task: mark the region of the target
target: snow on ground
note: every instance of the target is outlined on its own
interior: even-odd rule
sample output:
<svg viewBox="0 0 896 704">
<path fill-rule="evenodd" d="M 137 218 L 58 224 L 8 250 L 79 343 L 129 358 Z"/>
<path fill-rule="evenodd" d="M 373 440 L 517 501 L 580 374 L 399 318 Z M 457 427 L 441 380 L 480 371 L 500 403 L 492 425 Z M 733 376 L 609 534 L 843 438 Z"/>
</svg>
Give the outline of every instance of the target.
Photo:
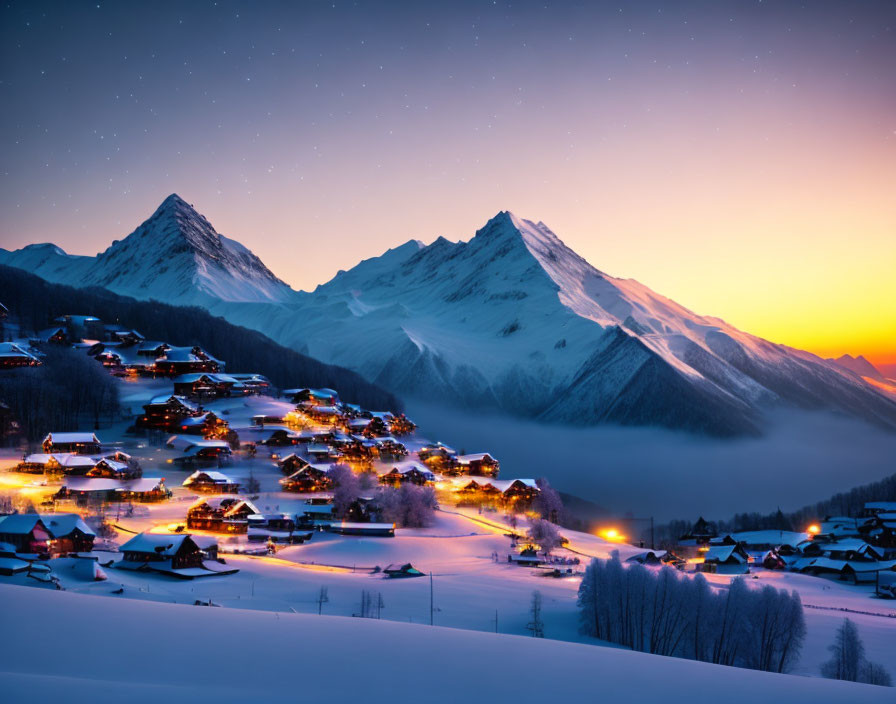
<svg viewBox="0 0 896 704">
<path fill-rule="evenodd" d="M 599 693 L 603 701 L 621 702 L 667 699 L 673 690 L 695 704 L 725 700 L 728 704 L 762 701 L 815 704 L 831 701 L 864 703 L 892 701 L 892 689 L 752 671 L 586 645 L 371 620 L 295 614 L 268 614 L 243 610 L 117 601 L 107 598 L 86 599 L 74 593 L 0 586 L 0 598 L 9 612 L 0 646 L 0 679 L 5 701 L 52 701 L 130 704 L 211 701 L 220 703 L 273 700 L 394 702 L 421 699 L 429 702 L 486 701 L 533 702 L 579 700 L 587 692 Z M 101 624 L 115 624 L 107 637 L 93 637 Z M 46 650 L 48 634 L 52 634 L 52 649 Z"/>
</svg>

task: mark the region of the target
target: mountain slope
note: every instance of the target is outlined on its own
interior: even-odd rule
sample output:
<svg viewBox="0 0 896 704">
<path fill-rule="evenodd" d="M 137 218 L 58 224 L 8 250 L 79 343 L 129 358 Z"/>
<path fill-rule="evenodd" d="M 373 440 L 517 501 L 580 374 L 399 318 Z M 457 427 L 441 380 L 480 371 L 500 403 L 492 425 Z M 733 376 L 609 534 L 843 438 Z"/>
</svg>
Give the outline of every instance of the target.
<svg viewBox="0 0 896 704">
<path fill-rule="evenodd" d="M 174 195 L 131 235 L 95 258 L 69 256 L 47 244 L 0 254 L 0 262 L 26 268 L 47 279 L 78 286 L 98 285 L 139 298 L 196 304 L 235 323 L 262 331 L 282 344 L 327 362 L 354 369 L 371 381 L 402 394 L 476 408 L 491 407 L 520 415 L 577 424 L 614 423 L 663 426 L 719 435 L 761 433 L 764 409 L 774 405 L 830 410 L 896 429 L 896 403 L 857 375 L 833 362 L 744 333 L 716 318 L 698 315 L 633 280 L 616 278 L 598 270 L 567 247 L 548 227 L 501 211 L 465 243 L 440 238 L 425 246 L 415 239 L 339 274 L 310 293 L 296 292 L 275 278 L 249 250 L 217 234 L 208 222 Z"/>
<path fill-rule="evenodd" d="M 298 295 L 286 284 L 275 277 L 258 258 L 242 245 L 218 234 L 208 221 L 175 193 L 166 198 L 153 214 L 125 239 L 114 243 L 95 258 L 69 255 L 54 245 L 33 245 L 14 252 L 0 251 L 0 263 L 28 270 L 50 281 L 86 286 L 99 286 L 120 294 L 147 300 L 152 298 L 178 305 L 211 305 L 219 301 L 287 303 Z"/>
</svg>

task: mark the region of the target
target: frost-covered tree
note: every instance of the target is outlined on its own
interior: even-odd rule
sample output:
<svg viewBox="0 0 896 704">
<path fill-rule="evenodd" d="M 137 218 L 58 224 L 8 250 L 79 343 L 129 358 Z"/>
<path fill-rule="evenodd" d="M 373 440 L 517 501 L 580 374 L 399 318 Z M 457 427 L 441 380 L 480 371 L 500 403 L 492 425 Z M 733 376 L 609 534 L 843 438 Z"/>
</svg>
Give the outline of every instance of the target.
<svg viewBox="0 0 896 704">
<path fill-rule="evenodd" d="M 890 674 L 881 664 L 864 661 L 860 670 L 860 676 L 859 681 L 865 683 L 874 685 L 892 687 L 892 679 Z"/>
<path fill-rule="evenodd" d="M 406 483 L 397 488 L 386 487 L 379 492 L 375 500 L 375 506 L 382 519 L 389 522 L 393 522 L 402 527 L 424 527 L 432 524 L 434 519 L 434 512 L 438 505 L 434 490 L 430 487 L 420 487 Z"/>
<path fill-rule="evenodd" d="M 539 489 L 539 493 L 536 497 L 533 503 L 533 508 L 542 518 L 555 523 L 559 522 L 563 512 L 563 504 L 559 494 L 550 484 L 546 478 L 542 477 L 536 479 L 536 483 Z"/>
<path fill-rule="evenodd" d="M 330 469 L 327 475 L 332 482 L 334 514 L 340 518 L 345 518 L 350 512 L 360 496 L 360 483 L 357 476 L 347 465 L 337 464 Z"/>
<path fill-rule="evenodd" d="M 531 519 L 529 525 L 529 529 L 527 535 L 529 540 L 539 546 L 546 555 L 562 544 L 562 539 L 556 526 L 550 522 L 543 519 Z"/>
<path fill-rule="evenodd" d="M 581 633 L 641 651 L 784 673 L 796 662 L 805 636 L 805 627 L 801 602 L 796 594 L 788 594 L 770 587 L 760 590 L 751 589 L 743 579 L 735 579 L 727 590 L 712 590 L 702 574 L 690 579 L 667 565 L 658 570 L 638 564 L 622 564 L 617 551 L 610 560 L 593 560 L 586 569 L 577 595 Z"/>
<path fill-rule="evenodd" d="M 530 605 L 530 620 L 526 628 L 531 632 L 533 637 L 540 638 L 544 638 L 544 625 L 542 617 L 542 596 L 539 590 L 535 590 L 532 594 L 532 599 Z"/>
<path fill-rule="evenodd" d="M 861 665 L 864 658 L 864 646 L 859 636 L 857 627 L 851 620 L 846 618 L 836 632 L 834 643 L 828 648 L 832 655 L 831 659 L 823 664 L 821 670 L 823 676 L 827 678 L 850 681 L 858 681 Z"/>
<path fill-rule="evenodd" d="M 888 671 L 880 664 L 868 662 L 864 655 L 864 646 L 860 637 L 857 626 L 849 619 L 844 619 L 836 634 L 834 643 L 828 648 L 832 654 L 831 659 L 823 664 L 821 669 L 822 677 L 885 686 L 892 686 L 892 680 Z"/>
</svg>

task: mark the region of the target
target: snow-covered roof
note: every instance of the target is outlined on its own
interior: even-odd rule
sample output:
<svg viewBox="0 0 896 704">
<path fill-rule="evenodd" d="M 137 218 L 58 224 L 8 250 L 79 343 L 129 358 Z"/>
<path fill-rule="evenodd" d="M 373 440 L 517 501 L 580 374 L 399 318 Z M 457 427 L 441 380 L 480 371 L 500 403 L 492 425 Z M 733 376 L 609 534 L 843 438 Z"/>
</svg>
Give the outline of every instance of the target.
<svg viewBox="0 0 896 704">
<path fill-rule="evenodd" d="M 732 557 L 737 561 L 741 563 L 746 563 L 747 559 L 737 551 L 737 545 L 722 545 L 718 546 L 711 546 L 704 555 L 705 562 L 725 562 Z"/>
<path fill-rule="evenodd" d="M 120 547 L 121 552 L 129 552 L 150 553 L 169 557 L 173 557 L 181 547 L 185 540 L 192 537 L 188 534 L 168 534 L 148 533 L 144 532 L 135 536 Z"/>
<path fill-rule="evenodd" d="M 505 492 L 515 484 L 520 483 L 526 487 L 538 490 L 537 482 L 533 479 L 525 478 L 525 479 L 488 480 L 487 483 L 489 483 L 503 493 Z"/>
<path fill-rule="evenodd" d="M 18 535 L 24 535 L 30 533 L 39 521 L 43 522 L 38 514 L 14 514 L 0 517 L 0 533 Z"/>
<path fill-rule="evenodd" d="M 482 453 L 470 453 L 456 456 L 456 461 L 460 464 L 468 464 L 475 461 L 480 461 L 487 457 L 493 460 L 496 459 L 486 451 Z"/>
<path fill-rule="evenodd" d="M 808 534 L 799 532 L 774 530 L 760 530 L 758 531 L 747 531 L 732 533 L 731 536 L 735 541 L 744 543 L 748 545 L 786 545 L 795 547 L 808 538 Z"/>
<path fill-rule="evenodd" d="M 111 478 L 67 477 L 63 481 L 63 488 L 76 492 L 110 491 L 133 492 L 142 493 L 160 489 L 164 479 L 156 477 L 147 477 L 136 479 L 122 480 Z"/>
<path fill-rule="evenodd" d="M 41 514 L 41 519 L 55 539 L 66 536 L 72 533 L 76 529 L 87 535 L 95 535 L 95 533 L 83 520 L 79 514 Z"/>
<path fill-rule="evenodd" d="M 207 470 L 197 470 L 184 480 L 183 486 L 188 486 L 199 480 L 201 477 L 205 477 L 216 483 L 223 483 L 228 484 L 233 482 L 226 474 L 217 471 Z"/>
<path fill-rule="evenodd" d="M 52 432 L 45 436 L 44 443 L 49 442 L 53 444 L 82 443 L 97 443 L 101 442 L 93 432 Z"/>
</svg>

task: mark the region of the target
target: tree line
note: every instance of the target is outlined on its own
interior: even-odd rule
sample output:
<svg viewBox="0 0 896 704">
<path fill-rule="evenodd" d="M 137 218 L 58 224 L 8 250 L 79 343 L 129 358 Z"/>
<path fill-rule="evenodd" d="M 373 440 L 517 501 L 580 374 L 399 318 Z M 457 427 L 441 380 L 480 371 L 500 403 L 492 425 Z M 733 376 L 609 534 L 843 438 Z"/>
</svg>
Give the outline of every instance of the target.
<svg viewBox="0 0 896 704">
<path fill-rule="evenodd" d="M 11 317 L 15 317 L 23 330 L 34 332 L 48 327 L 55 318 L 67 314 L 91 314 L 108 323 L 119 324 L 138 331 L 148 339 L 163 341 L 179 346 L 197 345 L 226 362 L 228 371 L 263 373 L 276 387 L 285 388 L 300 385 L 335 388 L 343 399 L 376 410 L 401 411 L 403 407 L 400 399 L 393 394 L 369 382 L 353 371 L 324 363 L 278 344 L 261 333 L 234 325 L 197 307 L 179 307 L 152 301 L 139 301 L 98 288 L 79 289 L 50 283 L 20 269 L 0 265 L 0 300 L 9 308 Z"/>
<path fill-rule="evenodd" d="M 81 351 L 51 346 L 47 346 L 42 366 L 26 367 L 0 371 L 0 397 L 9 407 L 21 426 L 25 440 L 33 443 L 41 440 L 50 432 L 76 431 L 88 427 L 96 429 L 103 423 L 110 423 L 120 416 L 118 385 L 102 366 Z"/>
<path fill-rule="evenodd" d="M 617 551 L 610 560 L 593 560 L 585 571 L 578 595 L 581 630 L 583 634 L 643 652 L 774 672 L 786 672 L 798 661 L 806 630 L 802 604 L 797 592 L 788 593 L 768 586 L 752 590 L 742 578 L 734 579 L 727 590 L 714 590 L 701 573 L 691 579 L 668 565 L 658 570 L 638 564 L 622 564 Z"/>
<path fill-rule="evenodd" d="M 719 533 L 764 530 L 783 530 L 804 531 L 808 525 L 827 516 L 858 516 L 863 510 L 865 503 L 876 501 L 891 501 L 896 495 L 896 473 L 881 480 L 838 493 L 826 499 L 790 512 L 777 511 L 766 514 L 756 512 L 735 514 L 731 519 L 717 521 L 712 524 Z M 679 537 L 690 530 L 692 522 L 684 520 L 675 520 L 656 528 L 657 539 L 661 544 L 668 545 L 674 544 Z"/>
</svg>

